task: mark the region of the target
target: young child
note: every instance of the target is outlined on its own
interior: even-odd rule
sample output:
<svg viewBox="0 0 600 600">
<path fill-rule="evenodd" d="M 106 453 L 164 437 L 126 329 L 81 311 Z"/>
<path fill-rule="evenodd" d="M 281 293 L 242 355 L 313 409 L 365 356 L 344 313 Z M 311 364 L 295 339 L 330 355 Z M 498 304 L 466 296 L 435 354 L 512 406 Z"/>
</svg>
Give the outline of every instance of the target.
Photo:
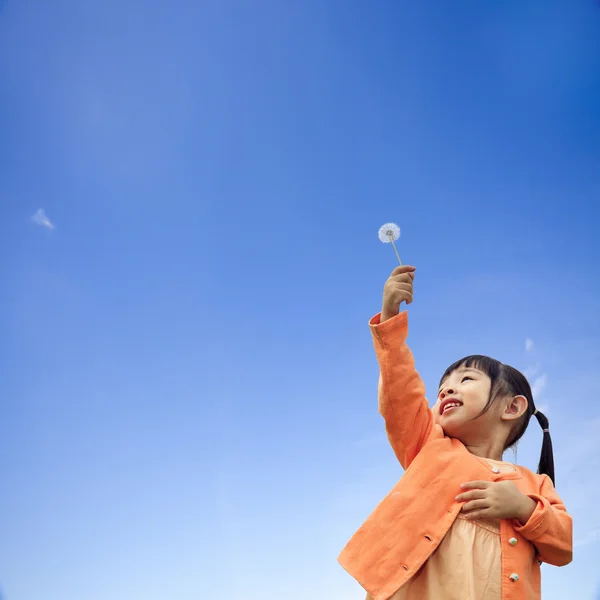
<svg viewBox="0 0 600 600">
<path fill-rule="evenodd" d="M 382 312 L 371 319 L 370 325 L 380 370 L 379 406 L 393 450 L 406 472 L 351 539 L 339 557 L 340 564 L 367 590 L 367 600 L 540 600 L 540 562 L 561 566 L 572 561 L 572 520 L 555 490 L 552 448 L 547 418 L 535 409 L 530 386 L 522 373 L 489 357 L 471 356 L 454 363 L 442 375 L 435 406 L 431 410 L 407 343 L 407 311 L 399 312 L 401 302 L 412 303 L 415 267 L 396 267 L 384 287 Z M 521 438 L 534 415 L 543 429 L 544 442 L 537 475 L 525 468 L 502 461 L 503 452 Z"/>
</svg>

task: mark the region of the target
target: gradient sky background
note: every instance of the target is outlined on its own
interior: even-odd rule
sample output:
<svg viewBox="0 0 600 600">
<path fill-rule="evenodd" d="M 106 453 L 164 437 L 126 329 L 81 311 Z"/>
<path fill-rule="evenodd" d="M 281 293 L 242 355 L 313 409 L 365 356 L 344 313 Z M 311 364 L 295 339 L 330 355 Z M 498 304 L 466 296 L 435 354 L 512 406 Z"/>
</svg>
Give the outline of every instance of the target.
<svg viewBox="0 0 600 600">
<path fill-rule="evenodd" d="M 544 600 L 593 599 L 600 585 L 598 365 L 600 361 L 598 203 L 600 195 L 600 6 L 593 0 L 331 1 L 79 1 L 6 0 L 0 13 L 0 236 L 1 252 L 0 585 L 5 600 L 190 600 L 220 598 L 236 600 L 363 600 L 363 590 L 336 562 L 337 553 L 402 473 L 387 443 L 376 407 L 377 368 L 367 321 L 379 309 L 383 282 L 397 263 L 392 248 L 377 241 L 378 226 L 393 220 L 402 227 L 399 250 L 405 262 L 417 265 L 410 343 L 429 391 L 449 363 L 468 353 L 487 353 L 526 371 L 550 417 L 556 456 L 557 488 L 575 519 L 575 561 L 566 568 L 543 566 Z M 535 422 L 518 450 L 518 462 L 535 470 L 542 437 Z M 42 208 L 48 220 L 31 218 Z"/>
</svg>

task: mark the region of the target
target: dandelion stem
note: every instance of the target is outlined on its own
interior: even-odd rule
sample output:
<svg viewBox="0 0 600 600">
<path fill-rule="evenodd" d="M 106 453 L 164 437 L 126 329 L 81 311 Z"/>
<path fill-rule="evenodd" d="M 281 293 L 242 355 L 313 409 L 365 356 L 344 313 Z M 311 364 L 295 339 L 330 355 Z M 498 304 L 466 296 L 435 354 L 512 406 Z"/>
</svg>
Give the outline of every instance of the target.
<svg viewBox="0 0 600 600">
<path fill-rule="evenodd" d="M 400 266 L 403 266 L 399 255 L 395 245 L 394 240 L 390 238 L 390 240 L 394 249 L 399 262 Z"/>
</svg>

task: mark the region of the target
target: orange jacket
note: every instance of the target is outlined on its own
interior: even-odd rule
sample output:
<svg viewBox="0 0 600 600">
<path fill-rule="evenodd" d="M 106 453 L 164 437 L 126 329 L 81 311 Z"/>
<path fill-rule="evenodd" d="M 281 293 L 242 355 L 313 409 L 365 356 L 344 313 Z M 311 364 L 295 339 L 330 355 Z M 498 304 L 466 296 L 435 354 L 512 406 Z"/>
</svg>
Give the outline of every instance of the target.
<svg viewBox="0 0 600 600">
<path fill-rule="evenodd" d="M 540 561 L 561 567 L 572 561 L 572 520 L 548 477 L 517 466 L 517 473 L 496 475 L 469 452 L 459 440 L 446 437 L 441 427 L 433 423 L 433 415 L 425 396 L 424 384 L 415 369 L 412 355 L 406 343 L 408 320 L 406 311 L 380 324 L 380 313 L 371 319 L 370 326 L 380 370 L 379 411 L 385 421 L 389 441 L 405 472 L 402 477 L 354 535 L 339 556 L 339 562 L 365 589 L 376 600 L 387 600 L 427 561 L 452 525 L 462 506 L 455 498 L 462 483 L 472 480 L 494 480 L 511 478 L 519 489 L 537 502 L 537 506 L 527 523 L 523 526 L 516 520 L 502 519 L 500 529 L 502 552 L 502 600 L 539 600 L 541 596 L 540 585 Z"/>
</svg>

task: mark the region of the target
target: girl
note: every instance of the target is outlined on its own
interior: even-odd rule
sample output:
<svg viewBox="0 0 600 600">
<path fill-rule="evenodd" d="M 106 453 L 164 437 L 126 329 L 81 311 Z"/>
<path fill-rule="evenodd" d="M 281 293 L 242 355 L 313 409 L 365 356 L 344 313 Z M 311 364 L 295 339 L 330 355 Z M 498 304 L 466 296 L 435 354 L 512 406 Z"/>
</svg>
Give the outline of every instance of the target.
<svg viewBox="0 0 600 600">
<path fill-rule="evenodd" d="M 540 562 L 561 566 L 572 561 L 572 520 L 555 490 L 551 440 L 546 417 L 535 408 L 530 387 L 525 377 L 515 369 L 485 356 L 470 356 L 452 364 L 442 376 L 435 406 L 431 409 L 407 344 L 407 311 L 399 312 L 401 302 L 412 303 L 415 267 L 397 267 L 385 283 L 382 311 L 369 321 L 380 369 L 379 412 L 384 417 L 388 438 L 406 473 L 350 540 L 338 559 L 342 565 L 367 591 L 367 600 L 540 600 Z M 538 473 L 502 461 L 503 452 L 522 437 L 533 415 L 541 425 L 544 438 Z"/>
</svg>

